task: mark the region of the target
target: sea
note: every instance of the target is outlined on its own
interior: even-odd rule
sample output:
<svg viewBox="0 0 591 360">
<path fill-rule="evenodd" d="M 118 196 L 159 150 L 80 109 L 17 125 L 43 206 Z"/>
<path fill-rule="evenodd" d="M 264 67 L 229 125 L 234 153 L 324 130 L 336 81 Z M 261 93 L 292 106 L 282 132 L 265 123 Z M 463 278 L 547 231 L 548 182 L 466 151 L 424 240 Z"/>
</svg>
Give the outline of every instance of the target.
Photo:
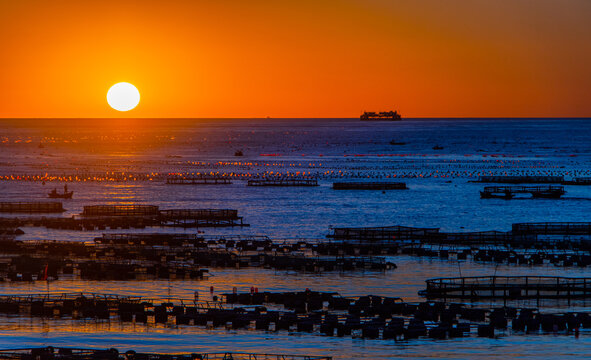
<svg viewBox="0 0 591 360">
<path fill-rule="evenodd" d="M 130 230 L 73 231 L 26 227 L 17 240 L 48 240 L 89 241 L 109 232 L 177 232 L 213 235 L 265 235 L 273 239 L 325 241 L 333 227 L 387 226 L 394 225 L 435 228 L 449 232 L 507 230 L 516 222 L 588 222 L 591 205 L 591 186 L 566 186 L 566 194 L 561 199 L 480 199 L 483 183 L 473 182 L 483 175 L 563 176 L 566 180 L 591 176 L 591 119 L 468 119 L 405 119 L 397 122 L 350 119 L 266 119 L 0 119 L 0 201 L 44 201 L 52 188 L 74 190 L 73 199 L 63 201 L 66 212 L 55 216 L 79 215 L 85 205 L 108 204 L 153 204 L 163 209 L 204 208 L 237 210 L 247 227 L 183 229 L 157 228 Z M 339 359 L 392 359 L 396 358 L 479 359 L 515 358 L 538 359 L 587 358 L 591 344 L 591 331 L 583 329 L 577 338 L 572 334 L 526 334 L 503 330 L 494 338 L 478 338 L 474 332 L 463 338 L 443 340 L 419 339 L 404 341 L 363 339 L 358 337 L 330 337 L 299 332 L 207 329 L 195 326 L 149 325 L 102 320 L 44 319 L 0 315 L 0 349 L 52 346 L 129 350 L 166 353 L 245 352 L 324 355 Z M 440 277 L 508 275 L 591 276 L 591 269 L 583 267 L 559 267 L 549 264 L 527 266 L 399 255 L 387 258 L 398 266 L 395 270 L 309 273 L 258 268 L 209 268 L 211 275 L 207 280 L 93 281 L 65 278 L 50 282 L 0 282 L 0 295 L 54 292 L 93 292 L 143 296 L 147 298 L 191 298 L 197 291 L 203 298 L 230 291 L 248 292 L 252 286 L 262 291 L 334 291 L 346 296 L 376 295 L 400 297 L 409 302 L 420 302 L 426 279 Z M 373 191 L 334 191 L 331 183 L 341 181 L 393 181 L 406 183 L 409 190 Z M 319 187 L 246 187 L 247 179 L 284 178 L 317 178 Z M 180 175 L 191 176 L 212 175 L 232 178 L 230 185 L 166 185 L 166 178 Z M 583 301 L 567 304 L 549 301 L 538 304 L 541 310 L 576 311 L 591 310 L 591 303 Z"/>
</svg>

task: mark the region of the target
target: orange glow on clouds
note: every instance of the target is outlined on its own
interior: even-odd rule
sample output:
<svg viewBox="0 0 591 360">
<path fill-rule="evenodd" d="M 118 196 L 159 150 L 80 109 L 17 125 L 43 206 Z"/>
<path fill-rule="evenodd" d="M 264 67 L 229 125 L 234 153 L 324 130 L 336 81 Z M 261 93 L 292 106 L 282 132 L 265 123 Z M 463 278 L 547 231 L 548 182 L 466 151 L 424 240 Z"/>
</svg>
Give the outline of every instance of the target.
<svg viewBox="0 0 591 360">
<path fill-rule="evenodd" d="M 0 84 L 0 117 L 281 117 L 356 117 L 363 111 L 400 110 L 404 116 L 590 116 L 591 64 L 591 3 L 587 0 L 488 0 L 351 0 L 247 1 L 231 0 L 209 1 L 122 1 L 28 0 L 0 2 Z M 128 81 L 138 87 L 142 97 L 141 106 L 124 114 L 113 111 L 104 100 L 110 85 Z"/>
</svg>

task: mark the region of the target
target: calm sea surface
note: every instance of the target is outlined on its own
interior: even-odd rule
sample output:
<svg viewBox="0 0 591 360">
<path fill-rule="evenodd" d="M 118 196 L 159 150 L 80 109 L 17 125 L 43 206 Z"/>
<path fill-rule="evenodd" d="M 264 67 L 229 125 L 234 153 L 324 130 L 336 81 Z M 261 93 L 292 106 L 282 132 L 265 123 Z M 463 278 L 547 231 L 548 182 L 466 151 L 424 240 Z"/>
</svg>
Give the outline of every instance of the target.
<svg viewBox="0 0 591 360">
<path fill-rule="evenodd" d="M 84 204 L 158 204 L 161 209 L 188 208 L 236 208 L 250 228 L 198 229 L 206 234 L 256 234 L 279 238 L 323 239 L 331 227 L 400 225 L 439 228 L 443 231 L 510 230 L 512 223 L 531 221 L 590 221 L 591 186 L 567 186 L 567 194 L 560 200 L 480 199 L 478 192 L 483 185 L 469 182 L 481 175 L 559 175 L 567 178 L 591 176 L 591 121 L 566 119 L 420 119 L 397 122 L 362 122 L 352 119 L 270 119 L 202 120 L 0 120 L 0 189 L 2 201 L 41 201 L 53 187 L 62 188 L 66 179 L 75 199 L 64 201 L 65 217 L 80 213 Z M 197 327 L 144 326 L 101 321 L 47 320 L 0 316 L 0 348 L 9 348 L 48 345 L 131 348 L 144 351 L 175 352 L 238 351 L 325 354 L 340 359 L 369 358 L 545 358 L 586 357 L 591 347 L 591 333 L 583 332 L 579 338 L 566 335 L 517 335 L 508 330 L 495 340 L 470 337 L 445 341 L 421 340 L 402 342 L 329 337 L 278 332 L 207 330 Z M 418 294 L 427 278 L 444 276 L 537 274 L 542 275 L 591 276 L 591 269 L 572 267 L 500 265 L 400 256 L 391 258 L 399 268 L 388 272 L 367 272 L 308 274 L 260 269 L 210 269 L 213 276 L 207 281 L 167 281 L 97 282 L 63 279 L 50 283 L 50 291 L 88 291 L 160 297 L 192 297 L 194 290 L 206 295 L 210 286 L 218 293 L 232 290 L 247 291 L 252 285 L 264 290 L 300 290 L 337 291 L 344 295 L 367 295 L 399 296 L 408 301 L 422 301 Z M 248 188 L 243 180 L 271 176 L 302 176 L 317 176 L 321 186 L 309 188 Z M 408 191 L 332 191 L 331 183 L 340 180 L 391 180 L 407 182 Z M 165 177 L 173 173 L 218 174 L 236 178 L 230 186 L 166 186 Z M 45 239 L 87 241 L 103 233 L 116 231 L 80 232 L 25 228 L 21 240 Z M 46 283 L 0 283 L 0 295 L 47 292 Z M 577 302 L 570 310 L 591 309 L 591 303 Z M 542 303 L 550 309 L 561 308 L 559 303 Z M 145 232 L 172 231 L 154 227 Z M 405 145 L 391 145 L 391 140 Z M 242 157 L 233 156 L 240 149 Z"/>
</svg>

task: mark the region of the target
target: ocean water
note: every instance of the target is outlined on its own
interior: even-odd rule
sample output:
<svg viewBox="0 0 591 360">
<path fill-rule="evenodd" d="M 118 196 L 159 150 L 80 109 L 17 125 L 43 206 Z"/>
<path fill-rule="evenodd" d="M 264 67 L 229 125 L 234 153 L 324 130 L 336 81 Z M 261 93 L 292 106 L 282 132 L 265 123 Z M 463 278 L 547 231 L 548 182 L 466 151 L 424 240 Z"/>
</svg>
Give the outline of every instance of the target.
<svg viewBox="0 0 591 360">
<path fill-rule="evenodd" d="M 74 199 L 64 201 L 65 217 L 80 213 L 84 204 L 156 204 L 163 208 L 236 208 L 249 228 L 201 228 L 205 234 L 256 234 L 279 238 L 324 239 L 331 227 L 400 225 L 439 228 L 444 231 L 510 230 L 512 223 L 531 221 L 589 221 L 591 186 L 566 186 L 567 194 L 559 200 L 525 199 L 480 199 L 481 184 L 469 182 L 481 175 L 559 175 L 567 178 L 591 176 L 591 121 L 584 119 L 416 119 L 397 122 L 363 122 L 353 119 L 253 119 L 181 120 L 177 119 L 83 120 L 0 120 L 0 189 L 3 201 L 41 201 L 54 186 L 60 190 L 67 179 L 69 188 L 75 191 Z M 507 331 L 496 339 L 467 338 L 441 341 L 423 339 L 404 342 L 329 337 L 278 332 L 204 330 L 198 327 L 171 327 L 122 324 L 112 321 L 45 320 L 0 316 L 0 348 L 52 345 L 129 348 L 162 352 L 239 351 L 325 354 L 340 359 L 369 358 L 494 358 L 503 357 L 544 358 L 585 357 L 591 344 L 591 334 L 583 331 L 579 338 L 566 335 L 520 335 Z M 89 291 L 140 295 L 152 298 L 171 296 L 190 298 L 195 290 L 206 296 L 211 285 L 217 294 L 236 287 L 243 292 L 256 285 L 261 291 L 314 289 L 354 296 L 370 294 L 401 297 L 408 301 L 422 301 L 417 292 L 424 288 L 426 278 L 445 276 L 538 274 L 542 275 L 591 276 L 588 268 L 558 268 L 550 265 L 534 266 L 499 265 L 399 256 L 391 258 L 399 267 L 394 271 L 310 274 L 260 269 L 210 269 L 213 276 L 205 281 L 161 281 L 97 282 L 63 279 L 50 283 L 50 291 Z M 268 188 L 246 187 L 245 179 L 276 176 L 313 176 L 318 178 L 321 186 L 309 188 Z M 333 180 L 390 180 L 407 182 L 409 191 L 332 191 Z M 166 175 L 180 173 L 218 174 L 234 178 L 233 184 L 214 186 L 165 185 Z M 22 240 L 46 239 L 87 241 L 105 232 L 123 232 L 114 230 L 81 232 L 26 228 Z M 37 293 L 47 291 L 46 283 L 0 283 L 0 294 Z M 566 309 L 564 304 L 547 302 L 540 305 L 550 310 L 573 311 L 591 308 L 587 302 L 576 302 Z M 143 232 L 172 231 L 164 228 L 150 228 Z M 405 145 L 391 145 L 392 139 Z M 240 149 L 245 156 L 233 156 Z"/>
</svg>

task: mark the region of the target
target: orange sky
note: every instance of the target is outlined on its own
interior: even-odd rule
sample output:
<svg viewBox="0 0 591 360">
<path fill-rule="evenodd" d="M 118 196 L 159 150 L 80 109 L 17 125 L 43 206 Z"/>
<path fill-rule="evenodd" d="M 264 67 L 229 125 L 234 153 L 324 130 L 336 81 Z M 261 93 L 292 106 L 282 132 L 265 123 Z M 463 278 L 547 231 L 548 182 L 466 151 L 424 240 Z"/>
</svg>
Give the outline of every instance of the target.
<svg viewBox="0 0 591 360">
<path fill-rule="evenodd" d="M 398 109 L 408 117 L 591 116 L 591 0 L 322 0 L 264 1 L 257 0 L 161 1 L 0 0 L 0 117 L 313 117 L 356 117 L 361 111 Z M 109 108 L 105 96 L 110 85 L 123 81 L 134 83 L 141 92 L 141 104 L 131 112 L 121 113 Z"/>
</svg>

